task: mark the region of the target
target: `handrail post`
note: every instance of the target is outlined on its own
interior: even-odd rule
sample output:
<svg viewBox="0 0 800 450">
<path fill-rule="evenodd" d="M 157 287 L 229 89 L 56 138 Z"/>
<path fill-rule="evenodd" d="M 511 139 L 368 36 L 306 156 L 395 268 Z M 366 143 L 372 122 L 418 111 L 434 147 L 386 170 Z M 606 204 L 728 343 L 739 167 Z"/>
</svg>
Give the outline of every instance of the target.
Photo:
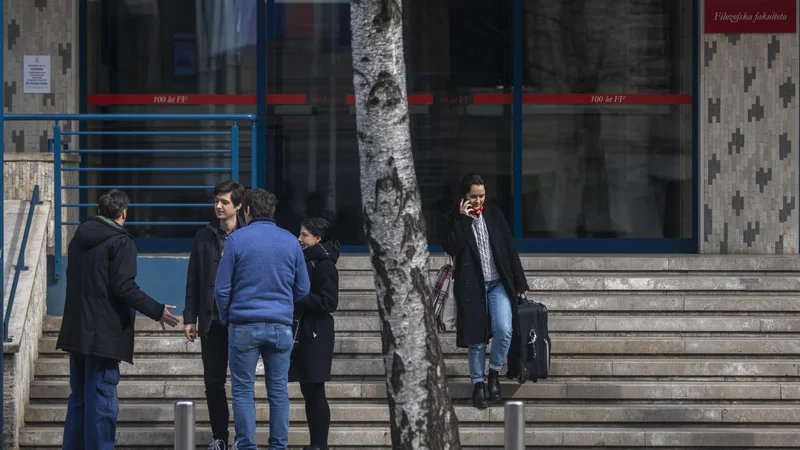
<svg viewBox="0 0 800 450">
<path fill-rule="evenodd" d="M 525 404 L 521 401 L 508 401 L 505 405 L 504 424 L 505 446 L 505 450 L 525 450 Z"/>
<path fill-rule="evenodd" d="M 257 159 L 257 125 L 256 121 L 252 121 L 251 130 L 251 188 L 254 189 L 257 187 L 257 170 L 255 166 Z"/>
<path fill-rule="evenodd" d="M 232 181 L 237 182 L 239 181 L 239 131 L 238 126 L 236 121 L 233 121 L 231 128 L 231 177 Z"/>
<path fill-rule="evenodd" d="M 62 264 L 62 236 L 63 232 L 62 217 L 62 159 L 61 128 L 58 120 L 56 122 L 53 131 L 54 184 L 53 189 L 54 220 L 54 248 L 55 252 L 54 259 L 54 279 L 60 279 Z"/>
<path fill-rule="evenodd" d="M 191 401 L 179 401 L 175 403 L 174 418 L 175 423 L 174 438 L 174 450 L 195 450 L 195 404 Z"/>
</svg>

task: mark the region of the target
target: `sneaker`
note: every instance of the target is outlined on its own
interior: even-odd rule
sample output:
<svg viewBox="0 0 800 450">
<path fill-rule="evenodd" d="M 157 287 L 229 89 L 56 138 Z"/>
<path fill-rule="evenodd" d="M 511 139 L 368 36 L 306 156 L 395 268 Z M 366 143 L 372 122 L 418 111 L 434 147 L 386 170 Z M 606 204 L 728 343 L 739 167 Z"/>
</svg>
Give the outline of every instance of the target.
<svg viewBox="0 0 800 450">
<path fill-rule="evenodd" d="M 234 442 L 232 446 L 231 445 L 230 450 L 238 450 L 238 443 L 236 442 Z"/>
<path fill-rule="evenodd" d="M 222 440 L 218 440 L 213 441 L 208 447 L 208 450 L 228 450 L 227 447 L 226 443 Z M 234 447 L 232 447 L 232 450 L 234 450 L 236 446 L 234 444 Z"/>
</svg>

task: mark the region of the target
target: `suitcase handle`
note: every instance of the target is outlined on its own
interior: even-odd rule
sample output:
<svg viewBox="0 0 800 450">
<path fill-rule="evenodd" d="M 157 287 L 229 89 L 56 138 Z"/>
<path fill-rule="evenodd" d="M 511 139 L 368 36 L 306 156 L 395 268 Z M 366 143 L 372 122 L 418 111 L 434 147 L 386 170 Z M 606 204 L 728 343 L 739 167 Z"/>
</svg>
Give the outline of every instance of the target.
<svg viewBox="0 0 800 450">
<path fill-rule="evenodd" d="M 540 304 L 542 303 L 536 301 L 535 299 L 531 300 L 528 299 L 526 294 L 524 293 L 518 295 L 517 300 L 517 304 L 520 305 L 536 304 Z"/>
</svg>

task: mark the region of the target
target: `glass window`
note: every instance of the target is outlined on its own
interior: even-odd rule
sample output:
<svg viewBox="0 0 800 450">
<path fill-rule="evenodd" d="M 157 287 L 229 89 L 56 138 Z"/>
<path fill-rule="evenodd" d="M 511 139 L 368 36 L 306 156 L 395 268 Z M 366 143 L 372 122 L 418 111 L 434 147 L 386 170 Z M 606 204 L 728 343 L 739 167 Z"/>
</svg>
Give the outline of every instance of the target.
<svg viewBox="0 0 800 450">
<path fill-rule="evenodd" d="M 458 180 L 467 172 L 480 172 L 486 179 L 490 201 L 501 206 L 510 224 L 519 213 L 524 238 L 692 238 L 693 223 L 692 170 L 693 0 L 619 0 L 611 3 L 586 0 L 523 0 L 522 61 L 523 97 L 521 167 L 512 167 L 513 1 L 404 2 L 404 34 L 412 145 L 430 244 L 437 244 L 440 213 L 455 204 Z M 259 56 L 267 61 L 266 172 L 281 201 L 277 212 L 279 224 L 296 233 L 303 216 L 321 215 L 330 219 L 344 245 L 364 245 L 350 45 L 350 1 L 339 0 L 87 0 L 89 113 L 256 113 L 256 67 Z M 89 155 L 89 166 L 155 168 L 188 167 L 209 169 L 196 172 L 90 172 L 85 183 L 101 185 L 213 185 L 229 176 L 213 169 L 230 166 L 228 155 L 185 153 Z M 91 149 L 212 150 L 230 148 L 229 136 L 160 135 L 90 136 L 85 144 Z M 209 132 L 229 130 L 228 122 L 90 122 L 90 130 L 182 131 Z M 211 214 L 204 208 L 133 207 L 131 217 L 135 221 L 206 221 Z M 140 190 L 128 191 L 134 203 L 210 202 L 211 190 Z M 197 227 L 140 226 L 132 228 L 134 235 L 163 238 L 191 238 Z M 249 123 L 239 123 L 240 179 L 249 185 L 251 172 Z M 511 178 L 516 171 L 522 178 L 521 210 L 513 211 Z M 256 31 L 256 2 L 266 2 L 266 30 Z M 266 32 L 267 54 L 257 54 L 257 32 Z M 88 202 L 93 202 L 99 192 L 89 192 Z"/>
<path fill-rule="evenodd" d="M 689 0 L 618 0 L 610 3 L 587 0 L 524 0 L 523 76 L 524 86 L 522 168 L 523 237 L 537 238 L 692 238 L 692 50 L 693 2 Z"/>
<path fill-rule="evenodd" d="M 88 113 L 182 114 L 254 114 L 256 85 L 256 0 L 90 0 L 87 4 Z M 231 158 L 229 154 L 144 152 L 132 154 L 90 154 L 88 160 L 89 167 L 130 167 L 146 169 L 138 172 L 90 172 L 86 182 L 91 185 L 157 185 L 210 186 L 229 178 L 231 174 L 214 170 L 231 166 Z M 209 203 L 209 207 L 132 207 L 129 221 L 207 221 L 212 217 L 211 190 L 182 189 L 178 190 L 135 189 L 127 191 L 133 203 Z M 92 149 L 177 150 L 228 150 L 231 145 L 230 136 L 208 135 L 139 135 L 90 136 L 86 145 Z M 93 122 L 88 125 L 90 131 L 185 132 L 215 132 L 230 131 L 231 123 L 220 121 L 142 121 L 138 122 Z M 197 226 L 131 226 L 131 232 L 138 237 L 167 238 L 191 238 L 197 230 Z M 239 124 L 240 181 L 249 186 L 250 174 L 250 122 Z M 206 170 L 193 172 L 145 170 L 167 168 L 201 168 Z M 88 192 L 88 202 L 94 202 L 100 192 Z"/>
<path fill-rule="evenodd" d="M 464 173 L 475 171 L 485 176 L 490 199 L 502 207 L 511 222 L 511 105 L 474 105 L 473 96 L 510 93 L 511 55 L 510 1 L 490 2 L 467 0 L 460 2 L 426 2 L 406 0 L 404 4 L 404 41 L 415 165 L 431 244 L 438 244 L 437 228 L 441 212 L 455 203 L 457 184 Z M 281 201 L 278 213 L 278 223 L 294 232 L 305 215 L 322 215 L 334 221 L 337 234 L 345 245 L 364 245 L 355 116 L 352 98 L 353 87 L 349 24 L 349 2 L 278 2 L 268 8 L 267 92 L 279 94 L 307 96 L 307 105 L 271 105 L 268 110 L 267 142 L 276 155 L 277 190 Z"/>
</svg>

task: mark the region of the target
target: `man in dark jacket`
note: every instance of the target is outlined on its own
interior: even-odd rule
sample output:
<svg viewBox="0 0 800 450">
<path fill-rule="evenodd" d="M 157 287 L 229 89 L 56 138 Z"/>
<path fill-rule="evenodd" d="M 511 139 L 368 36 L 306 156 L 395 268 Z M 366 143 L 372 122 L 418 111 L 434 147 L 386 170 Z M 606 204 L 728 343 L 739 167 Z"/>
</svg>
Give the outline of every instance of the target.
<svg viewBox="0 0 800 450">
<path fill-rule="evenodd" d="M 201 344 L 205 390 L 212 431 L 213 440 L 208 450 L 227 450 L 229 435 L 229 410 L 225 387 L 228 363 L 228 328 L 220 322 L 216 304 L 214 300 L 214 289 L 217 270 L 228 235 L 245 224 L 239 213 L 245 192 L 244 186 L 232 181 L 225 181 L 216 186 L 213 193 L 216 218 L 197 232 L 194 238 L 188 267 L 184 315 L 185 335 L 189 341 L 193 343 L 199 333 Z"/>
<path fill-rule="evenodd" d="M 137 311 L 162 324 L 174 327 L 180 320 L 168 311 L 176 307 L 161 304 L 143 292 L 135 282 L 137 271 L 137 251 L 132 238 L 122 227 L 127 217 L 128 197 L 123 191 L 113 190 L 101 196 L 98 206 L 99 215 L 83 221 L 78 227 L 68 247 L 69 260 L 66 275 L 67 280 L 65 309 L 56 348 L 70 353 L 70 393 L 64 432 L 63 449 L 105 450 L 114 448 L 117 417 L 119 409 L 117 390 L 120 375 L 119 361 L 133 363 L 135 318 Z"/>
</svg>

